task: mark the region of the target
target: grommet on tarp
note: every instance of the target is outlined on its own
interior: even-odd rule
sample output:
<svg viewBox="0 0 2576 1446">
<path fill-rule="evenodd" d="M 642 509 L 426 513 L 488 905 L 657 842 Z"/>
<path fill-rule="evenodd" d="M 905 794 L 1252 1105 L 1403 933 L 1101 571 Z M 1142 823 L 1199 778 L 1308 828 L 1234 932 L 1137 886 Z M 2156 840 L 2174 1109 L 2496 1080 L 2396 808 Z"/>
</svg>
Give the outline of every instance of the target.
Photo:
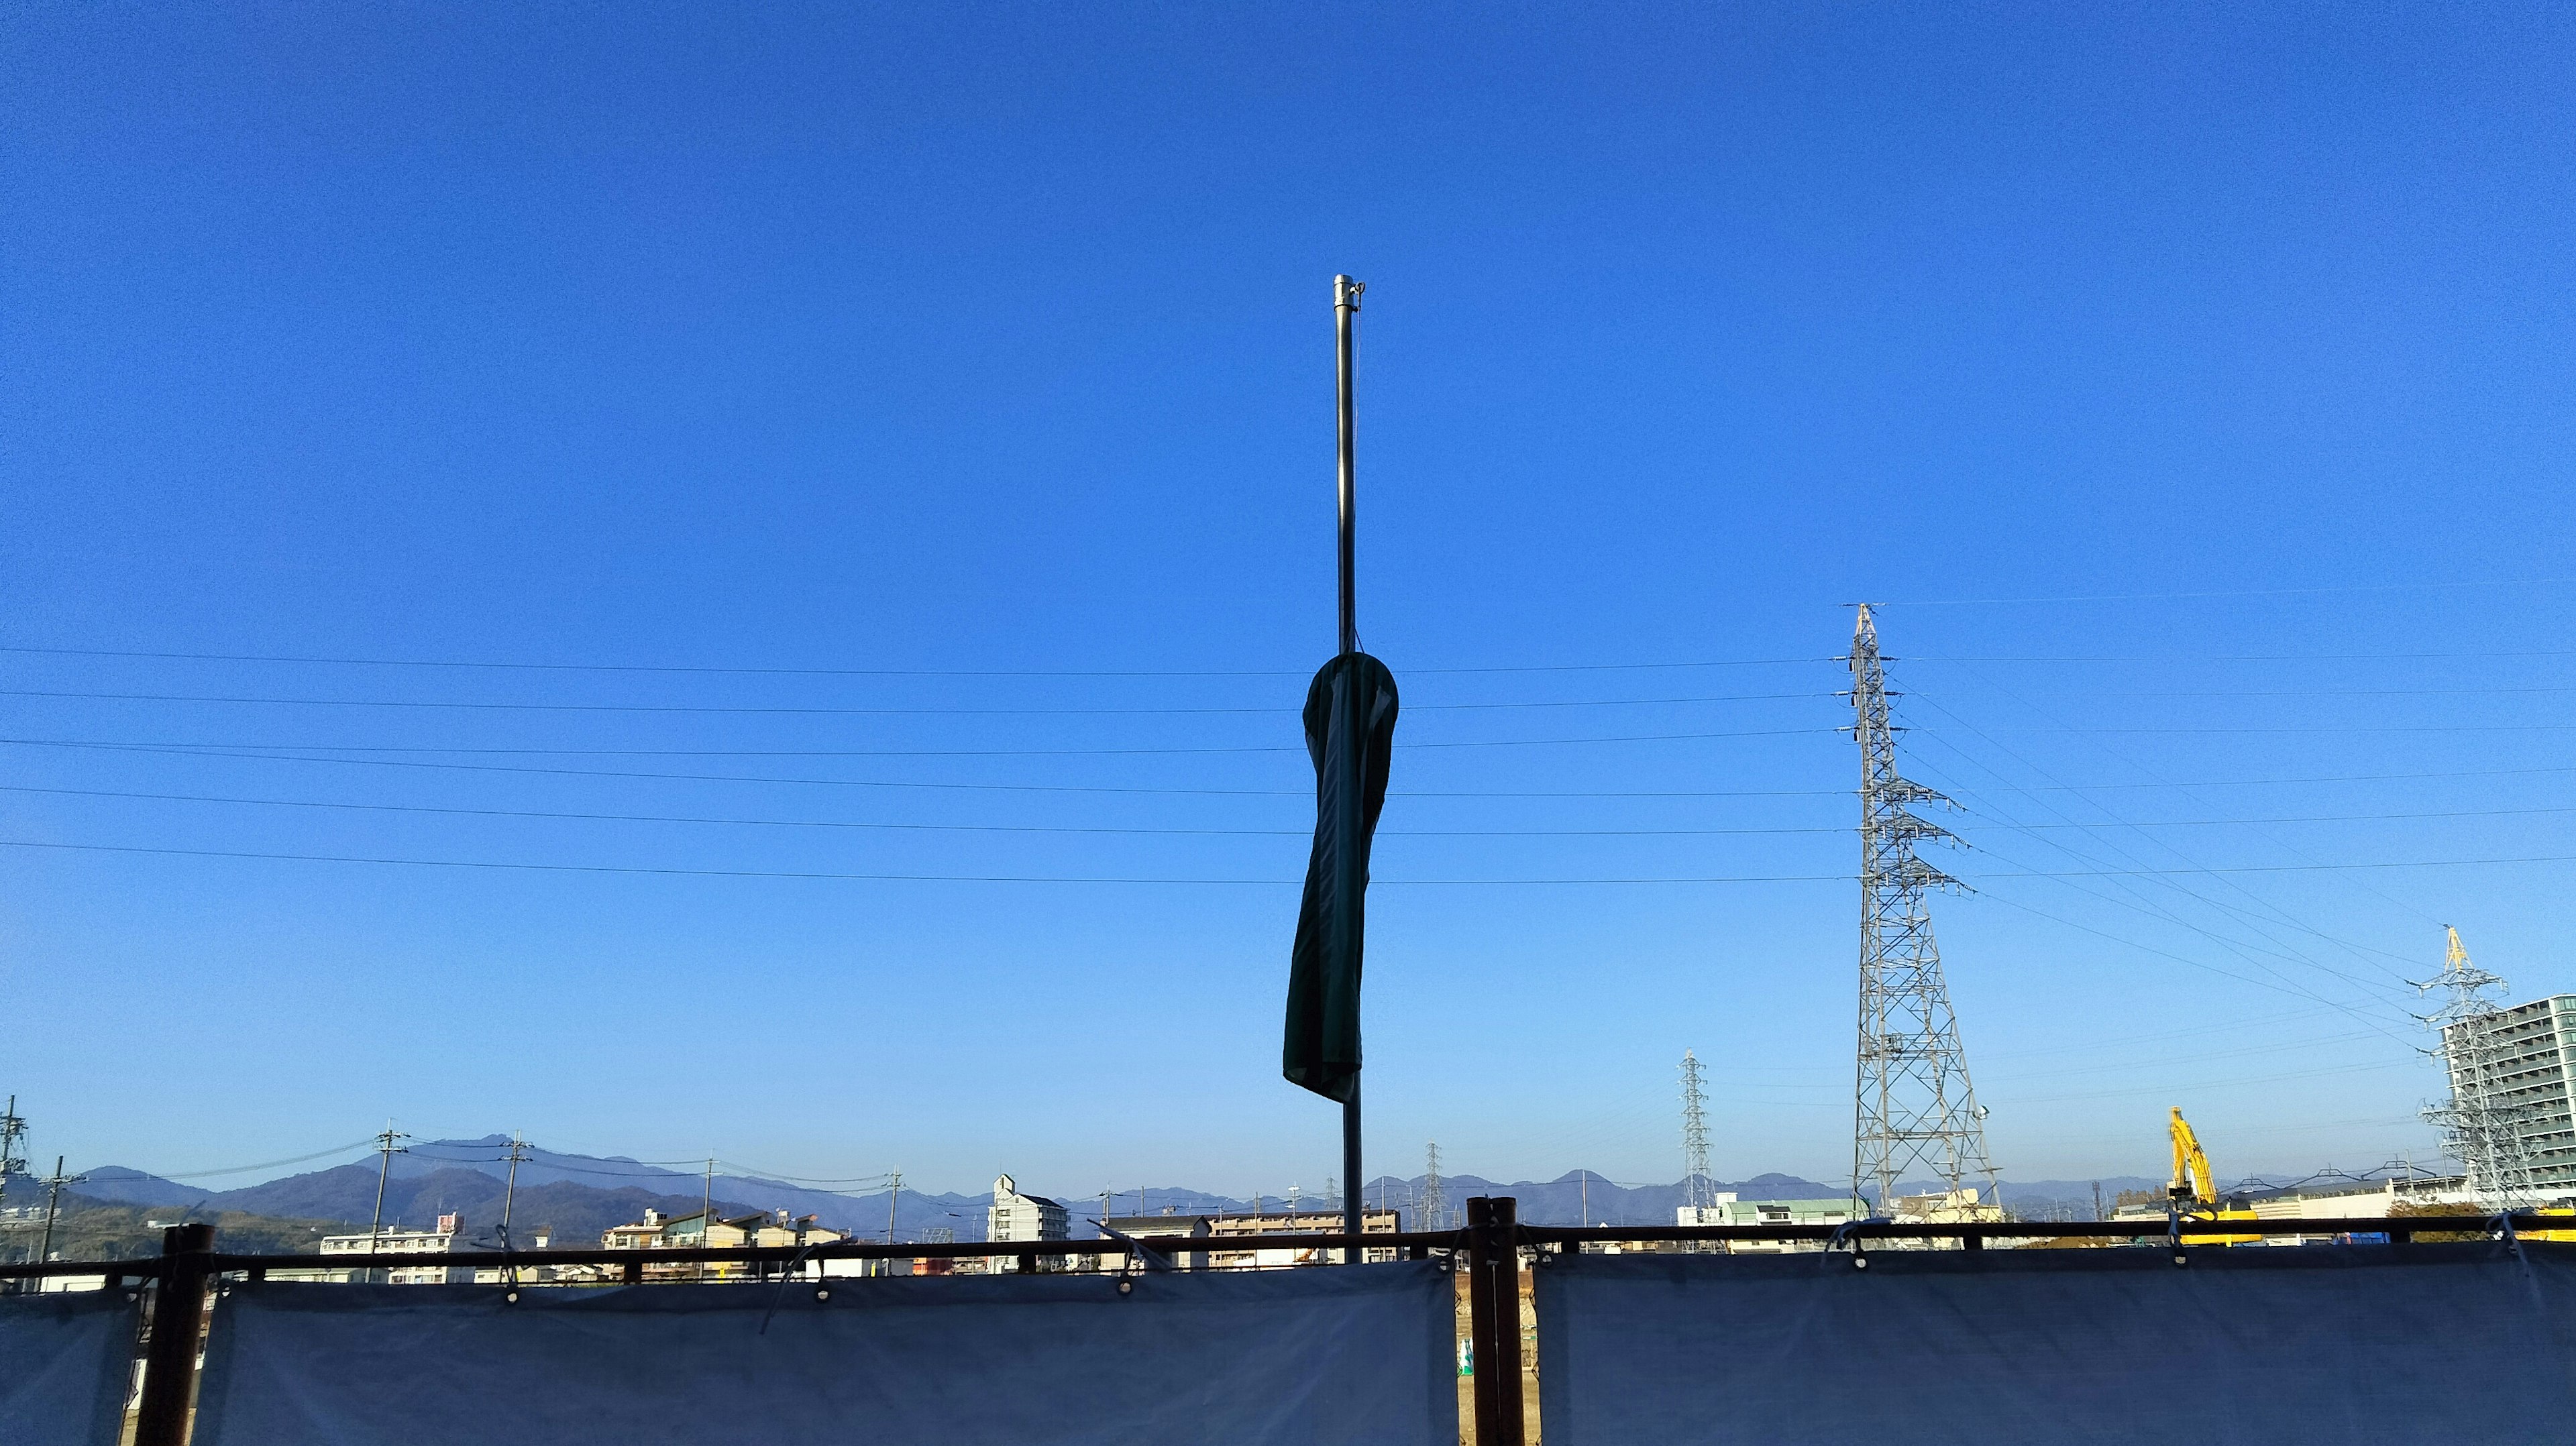
<svg viewBox="0 0 2576 1446">
<path fill-rule="evenodd" d="M 815 1245 L 810 1243 L 798 1251 L 782 1272 L 778 1287 L 756 1333 L 764 1336 L 788 1288 L 797 1278 L 805 1262 L 813 1253 Z M 828 1288 L 818 1288 L 816 1300 L 828 1299 Z"/>
<path fill-rule="evenodd" d="M 1861 1236 L 1857 1233 L 1861 1226 L 1890 1224 L 1888 1217 L 1872 1216 L 1857 1220 L 1847 1220 L 1835 1226 L 1825 1242 L 1824 1254 L 1829 1258 L 1838 1249 L 1848 1246 L 1852 1253 L 1852 1261 L 1854 1269 L 1867 1269 L 1867 1261 Z"/>
<path fill-rule="evenodd" d="M 1117 1278 L 1116 1287 L 1117 1293 L 1122 1296 L 1131 1295 L 1134 1287 L 1134 1281 L 1123 1273 Z"/>
<path fill-rule="evenodd" d="M 506 1291 L 504 1298 L 506 1303 L 514 1304 L 518 1302 L 519 1298 L 519 1293 L 515 1290 Z"/>
<path fill-rule="evenodd" d="M 818 1287 L 814 1294 L 817 1301 L 827 1301 L 830 1297 L 830 1291 L 828 1287 Z"/>
</svg>

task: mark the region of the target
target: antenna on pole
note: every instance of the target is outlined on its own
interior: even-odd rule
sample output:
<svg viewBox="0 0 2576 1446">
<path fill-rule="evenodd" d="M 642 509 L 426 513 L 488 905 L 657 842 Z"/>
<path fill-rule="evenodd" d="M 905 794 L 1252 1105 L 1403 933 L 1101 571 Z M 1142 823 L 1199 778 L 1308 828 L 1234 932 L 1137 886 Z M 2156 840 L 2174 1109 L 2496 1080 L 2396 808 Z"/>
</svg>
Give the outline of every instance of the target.
<svg viewBox="0 0 2576 1446">
<path fill-rule="evenodd" d="M 1854 1203 L 1890 1214 L 1905 1171 L 1929 1165 L 1949 1193 L 1945 1209 L 1962 1208 L 1962 1181 L 1972 1174 L 1983 1179 L 1992 1205 L 1996 1179 L 1958 1033 L 1926 900 L 1930 890 L 1964 886 L 1915 855 L 1923 841 L 1958 842 L 1949 832 L 1912 811 L 1917 803 L 1956 807 L 1938 791 L 1906 779 L 1898 772 L 1884 666 L 1871 607 L 1861 604 L 1848 660 L 1853 676 L 1854 733 L 1862 758 L 1860 983 L 1855 1116 Z"/>
<path fill-rule="evenodd" d="M 1334 282 L 1337 355 L 1337 415 L 1339 647 L 1344 656 L 1359 652 L 1355 605 L 1355 517 L 1356 501 L 1353 354 L 1355 324 L 1365 286 L 1346 275 L 1337 275 Z M 1355 1238 L 1363 1232 L 1363 1213 L 1357 1186 L 1362 1170 L 1362 1118 L 1360 1080 L 1354 1073 L 1343 1111 L 1343 1177 L 1352 1183 L 1343 1201 L 1344 1233 Z M 1344 1263 L 1358 1263 L 1364 1256 L 1355 1244 L 1344 1251 Z"/>
</svg>

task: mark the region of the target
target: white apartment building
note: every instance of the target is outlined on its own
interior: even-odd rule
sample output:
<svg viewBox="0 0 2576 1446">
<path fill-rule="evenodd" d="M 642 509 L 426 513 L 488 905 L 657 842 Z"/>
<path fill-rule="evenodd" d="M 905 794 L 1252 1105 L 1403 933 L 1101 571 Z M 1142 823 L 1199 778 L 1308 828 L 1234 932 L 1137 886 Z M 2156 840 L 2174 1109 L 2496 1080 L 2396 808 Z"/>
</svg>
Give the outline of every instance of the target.
<svg viewBox="0 0 2576 1446">
<path fill-rule="evenodd" d="M 1019 1191 L 1013 1178 L 1006 1173 L 997 1176 L 988 1213 L 987 1239 L 996 1242 L 1033 1242 L 1062 1241 L 1069 1238 L 1069 1216 L 1066 1207 L 1055 1200 Z M 1001 1272 L 1016 1271 L 1018 1261 L 1007 1256 L 994 1259 L 993 1268 Z M 1060 1260 L 1040 1259 L 1040 1270 L 1060 1269 Z"/>
<path fill-rule="evenodd" d="M 2576 1193 L 2576 994 L 2560 994 L 2501 1009 L 2480 1024 L 2500 1052 L 2498 1096 L 2492 1103 L 2515 1111 L 2535 1194 L 2544 1199 Z M 2455 1091 L 2465 1081 L 2454 1078 Z"/>
<path fill-rule="evenodd" d="M 389 1268 L 384 1275 L 386 1284 L 473 1284 L 473 1272 L 468 1268 L 452 1268 L 434 1258 L 454 1252 L 461 1222 L 456 1214 L 439 1215 L 435 1230 L 394 1229 L 324 1237 L 319 1248 L 323 1256 L 344 1255 L 391 1254 L 425 1257 L 420 1264 Z M 325 1270 L 323 1278 L 344 1284 L 357 1278 L 362 1272 L 353 1269 Z"/>
</svg>

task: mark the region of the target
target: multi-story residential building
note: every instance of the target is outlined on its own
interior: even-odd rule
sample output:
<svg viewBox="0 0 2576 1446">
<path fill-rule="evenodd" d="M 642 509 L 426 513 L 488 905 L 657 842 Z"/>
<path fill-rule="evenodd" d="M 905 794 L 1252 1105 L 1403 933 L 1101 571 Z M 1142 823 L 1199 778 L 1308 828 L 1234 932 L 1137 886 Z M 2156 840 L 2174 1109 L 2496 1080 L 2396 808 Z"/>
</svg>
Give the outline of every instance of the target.
<svg viewBox="0 0 2576 1446">
<path fill-rule="evenodd" d="M 2533 1195 L 2543 1200 L 2576 1193 L 2576 994 L 2560 994 L 2501 1009 L 2477 1022 L 2494 1057 L 2494 1097 L 2486 1103 L 2506 1110 L 2516 1123 Z M 2457 1045 L 2456 1032 L 2472 1026 L 2454 1023 L 2448 1030 Z M 2468 1082 L 2455 1073 L 2455 1091 Z"/>
<path fill-rule="evenodd" d="M 455 1252 L 461 1228 L 459 1215 L 447 1214 L 437 1217 L 435 1230 L 395 1229 L 323 1237 L 319 1250 L 323 1256 L 344 1255 L 391 1254 L 424 1257 L 421 1264 L 388 1268 L 383 1277 L 387 1284 L 472 1284 L 473 1272 L 468 1268 L 452 1268 L 433 1258 Z M 323 1279 L 344 1283 L 354 1280 L 362 1273 L 354 1268 L 322 1271 Z"/>
<path fill-rule="evenodd" d="M 1238 1214 L 1172 1213 L 1107 1218 L 1107 1226 L 1154 1247 L 1186 1268 L 1202 1262 L 1211 1269 L 1261 1268 L 1338 1263 L 1340 1251 L 1308 1248 L 1259 1248 L 1260 1237 L 1308 1234 L 1340 1234 L 1344 1221 L 1339 1211 L 1294 1211 L 1285 1213 Z M 1394 1234 L 1402 1231 L 1402 1211 L 1388 1208 L 1363 1212 L 1363 1234 Z M 1394 1246 L 1365 1249 L 1364 1260 L 1371 1262 L 1394 1260 L 1401 1253 Z"/>
<path fill-rule="evenodd" d="M 988 1215 L 987 1239 L 996 1242 L 1037 1242 L 1062 1241 L 1069 1238 L 1069 1213 L 1060 1202 L 1020 1191 L 1008 1173 L 997 1176 Z M 1009 1257 L 995 1257 L 994 1269 L 1005 1272 L 1017 1270 L 1017 1261 Z M 1061 1257 L 1040 1257 L 1037 1262 L 1041 1270 L 1061 1269 Z"/>
</svg>

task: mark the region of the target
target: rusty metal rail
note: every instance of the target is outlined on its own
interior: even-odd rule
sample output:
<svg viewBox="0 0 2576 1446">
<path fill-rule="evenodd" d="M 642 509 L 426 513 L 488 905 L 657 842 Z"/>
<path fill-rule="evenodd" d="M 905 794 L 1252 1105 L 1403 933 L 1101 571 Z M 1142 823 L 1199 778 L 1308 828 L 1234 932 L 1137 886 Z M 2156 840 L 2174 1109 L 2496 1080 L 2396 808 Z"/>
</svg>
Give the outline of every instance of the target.
<svg viewBox="0 0 2576 1446">
<path fill-rule="evenodd" d="M 1117 1241 L 897 1243 L 846 1241 L 814 1246 L 619 1249 L 567 1248 L 422 1254 L 382 1252 L 340 1255 L 211 1253 L 204 1267 L 213 1273 L 264 1275 L 272 1270 L 359 1270 L 426 1267 L 499 1268 L 564 1265 L 791 1264 L 820 1261 L 1003 1257 L 1125 1256 L 1132 1253 Z M 1511 1223 L 1514 1244 L 1527 1247 L 1625 1243 L 1833 1243 L 1893 1241 L 1960 1242 L 1973 1250 L 1990 1241 L 2081 1237 L 2161 1243 L 2173 1234 L 2164 1220 L 1926 1223 L 1863 1221 L 1840 1225 L 1640 1226 L 1556 1227 Z M 1442 1232 L 1273 1234 L 1234 1236 L 1139 1236 L 1140 1243 L 1167 1257 L 1274 1250 L 1396 1249 L 1416 1259 L 1433 1251 L 1468 1252 L 1478 1226 L 1472 1217 L 1468 1229 Z M 2179 1223 L 2185 1241 L 2216 1235 L 2372 1235 L 2402 1243 L 2421 1233 L 2499 1233 L 2501 1218 L 2490 1214 L 2317 1219 L 2184 1220 Z M 110 1285 L 161 1278 L 173 1255 L 0 1265 L 0 1280 L 103 1275 Z M 2517 1234 L 2567 1228 L 2565 1219 L 2517 1213 L 2512 1219 Z"/>
</svg>

